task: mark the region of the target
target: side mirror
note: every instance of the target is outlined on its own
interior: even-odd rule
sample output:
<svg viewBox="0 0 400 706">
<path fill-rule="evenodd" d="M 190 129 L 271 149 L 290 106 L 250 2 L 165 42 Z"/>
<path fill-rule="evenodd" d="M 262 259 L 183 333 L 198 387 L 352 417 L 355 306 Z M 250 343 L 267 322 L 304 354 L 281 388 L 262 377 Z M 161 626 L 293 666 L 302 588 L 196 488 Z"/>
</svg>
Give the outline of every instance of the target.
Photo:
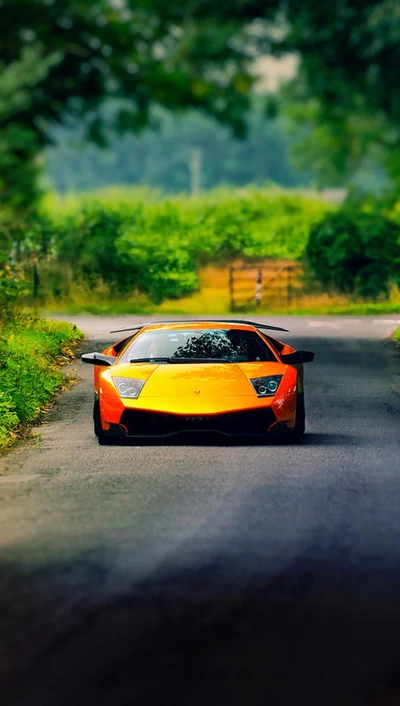
<svg viewBox="0 0 400 706">
<path fill-rule="evenodd" d="M 315 354 L 313 352 L 301 350 L 298 350 L 288 354 L 281 355 L 281 359 L 283 363 L 291 365 L 300 364 L 314 361 Z"/>
<path fill-rule="evenodd" d="M 95 353 L 90 353 L 82 355 L 81 358 L 82 362 L 88 364 L 106 367 L 107 366 L 111 366 L 115 361 L 115 356 L 110 356 L 97 352 L 93 352 Z"/>
</svg>

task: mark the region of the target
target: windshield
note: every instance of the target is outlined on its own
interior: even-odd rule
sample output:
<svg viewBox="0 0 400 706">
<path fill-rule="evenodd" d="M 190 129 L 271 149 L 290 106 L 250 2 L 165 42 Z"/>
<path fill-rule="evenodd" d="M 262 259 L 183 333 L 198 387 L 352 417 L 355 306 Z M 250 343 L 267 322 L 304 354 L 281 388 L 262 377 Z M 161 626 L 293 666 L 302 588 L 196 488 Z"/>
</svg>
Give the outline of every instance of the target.
<svg viewBox="0 0 400 706">
<path fill-rule="evenodd" d="M 203 329 L 189 330 L 152 331 L 138 335 L 122 356 L 120 362 L 129 362 L 152 360 L 163 362 L 201 362 L 206 361 L 237 362 L 276 361 L 276 358 L 271 350 L 256 332 L 237 329 Z"/>
</svg>

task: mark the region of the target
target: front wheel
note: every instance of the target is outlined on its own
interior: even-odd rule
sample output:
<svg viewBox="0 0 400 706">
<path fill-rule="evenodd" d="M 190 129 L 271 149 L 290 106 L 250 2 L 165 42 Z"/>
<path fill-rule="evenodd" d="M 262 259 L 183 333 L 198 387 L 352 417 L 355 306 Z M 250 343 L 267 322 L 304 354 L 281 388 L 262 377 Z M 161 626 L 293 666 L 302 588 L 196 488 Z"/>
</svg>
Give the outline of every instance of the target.
<svg viewBox="0 0 400 706">
<path fill-rule="evenodd" d="M 300 443 L 303 437 L 305 429 L 305 412 L 304 393 L 298 393 L 297 396 L 296 413 L 296 417 L 295 426 L 291 429 L 287 429 L 288 440 L 292 443 Z"/>
<path fill-rule="evenodd" d="M 97 437 L 99 445 L 110 445 L 110 440 L 104 433 L 101 423 L 100 404 L 97 399 L 94 403 L 93 412 L 94 432 Z"/>
</svg>

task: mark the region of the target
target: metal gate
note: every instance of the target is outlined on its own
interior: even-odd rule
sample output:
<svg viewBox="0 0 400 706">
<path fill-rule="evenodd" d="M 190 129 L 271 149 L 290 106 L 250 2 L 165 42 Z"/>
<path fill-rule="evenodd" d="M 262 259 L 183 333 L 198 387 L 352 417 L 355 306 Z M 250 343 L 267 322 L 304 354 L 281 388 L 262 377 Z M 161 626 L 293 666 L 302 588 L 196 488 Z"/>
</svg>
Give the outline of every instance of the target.
<svg viewBox="0 0 400 706">
<path fill-rule="evenodd" d="M 280 306 L 284 308 L 290 308 L 295 298 L 303 293 L 303 267 L 294 263 L 284 263 L 271 260 L 262 264 L 242 265 L 232 265 L 229 269 L 229 285 L 230 307 L 232 311 L 249 308 L 268 307 L 269 305 Z"/>
</svg>

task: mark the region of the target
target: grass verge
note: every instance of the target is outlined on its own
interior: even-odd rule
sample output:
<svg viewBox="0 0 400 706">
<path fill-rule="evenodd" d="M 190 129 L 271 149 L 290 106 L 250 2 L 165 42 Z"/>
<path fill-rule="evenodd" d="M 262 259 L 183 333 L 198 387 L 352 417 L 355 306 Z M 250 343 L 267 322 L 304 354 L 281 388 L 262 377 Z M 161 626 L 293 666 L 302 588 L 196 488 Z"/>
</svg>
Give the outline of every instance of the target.
<svg viewBox="0 0 400 706">
<path fill-rule="evenodd" d="M 27 314 L 19 315 L 15 321 L 5 324 L 0 331 L 0 449 L 5 448 L 18 436 L 18 432 L 24 424 L 31 422 L 37 417 L 43 407 L 62 386 L 66 379 L 60 368 L 66 358 L 72 359 L 74 347 L 84 334 L 72 324 L 44 319 Z"/>
<path fill-rule="evenodd" d="M 400 328 L 399 328 L 395 331 L 394 335 L 394 339 L 396 343 L 400 346 Z"/>
<path fill-rule="evenodd" d="M 245 315 L 264 314 L 262 315 L 325 316 L 331 315 L 340 316 L 363 316 L 400 314 L 400 303 L 386 302 L 365 302 L 342 304 L 299 304 L 293 303 L 292 307 L 273 305 L 248 308 L 238 307 L 233 311 L 229 308 L 228 304 L 209 293 L 204 293 L 189 303 L 185 300 L 168 301 L 160 306 L 153 305 L 139 306 L 133 301 L 122 301 L 118 300 L 100 304 L 65 305 L 58 308 L 49 307 L 43 311 L 44 315 L 61 315 L 84 314 L 117 316 L 122 315 L 172 315 L 176 316 L 183 315 L 210 315 L 214 316 L 238 313 Z"/>
</svg>

